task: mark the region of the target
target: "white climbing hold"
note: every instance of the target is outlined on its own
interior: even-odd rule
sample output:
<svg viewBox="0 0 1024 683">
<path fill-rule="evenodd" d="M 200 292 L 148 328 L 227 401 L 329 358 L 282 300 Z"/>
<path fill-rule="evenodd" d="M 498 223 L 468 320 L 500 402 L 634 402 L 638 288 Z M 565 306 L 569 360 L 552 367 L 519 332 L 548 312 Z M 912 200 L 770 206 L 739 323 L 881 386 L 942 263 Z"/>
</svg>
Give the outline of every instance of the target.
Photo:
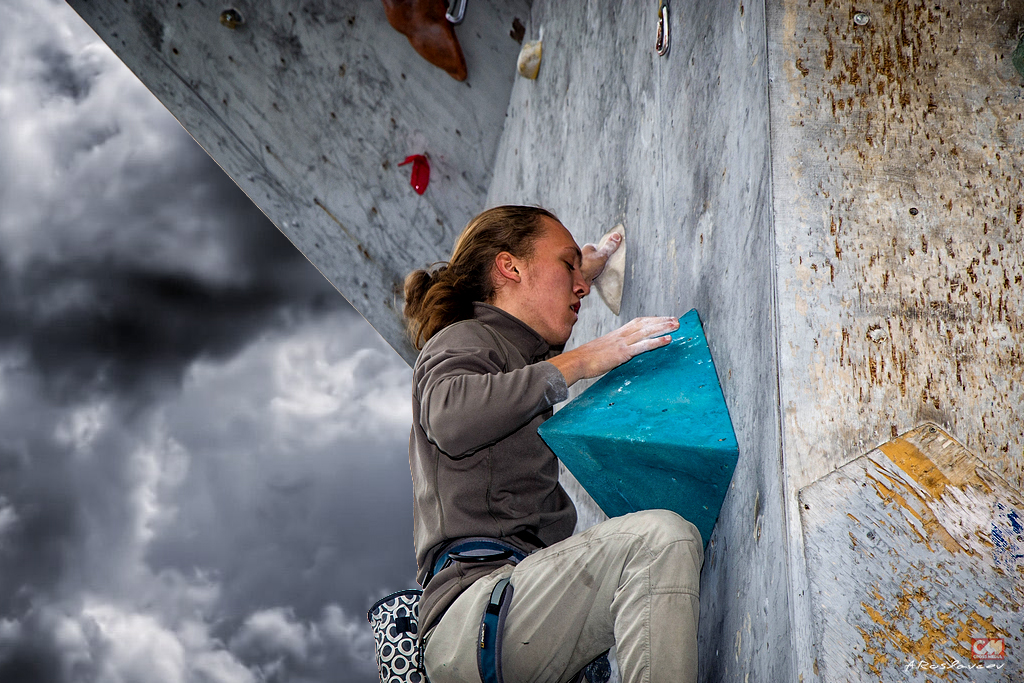
<svg viewBox="0 0 1024 683">
<path fill-rule="evenodd" d="M 618 233 L 622 238 L 620 245 L 609 258 L 601 275 L 593 281 L 593 285 L 604 302 L 617 317 L 619 315 L 624 282 L 626 255 L 626 238 L 623 224 L 618 224 L 598 241 L 598 248 L 607 243 L 613 233 Z"/>
</svg>

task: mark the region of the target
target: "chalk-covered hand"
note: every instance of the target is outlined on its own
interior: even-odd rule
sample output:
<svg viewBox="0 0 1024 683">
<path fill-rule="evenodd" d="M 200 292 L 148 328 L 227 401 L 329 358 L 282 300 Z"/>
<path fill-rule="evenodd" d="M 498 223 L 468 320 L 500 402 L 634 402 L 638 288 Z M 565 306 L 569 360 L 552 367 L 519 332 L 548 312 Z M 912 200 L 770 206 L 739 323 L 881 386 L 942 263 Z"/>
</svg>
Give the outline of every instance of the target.
<svg viewBox="0 0 1024 683">
<path fill-rule="evenodd" d="M 618 232 L 612 232 L 604 237 L 599 244 L 585 244 L 582 248 L 582 274 L 588 285 L 602 273 L 609 258 L 619 247 L 622 242 L 622 235 Z"/>
<path fill-rule="evenodd" d="M 550 362 L 558 368 L 570 386 L 579 380 L 600 376 L 637 355 L 644 352 L 667 345 L 671 340 L 670 333 L 678 329 L 679 323 L 675 317 L 641 317 L 634 319 L 625 325 L 601 337 L 552 358 Z"/>
</svg>

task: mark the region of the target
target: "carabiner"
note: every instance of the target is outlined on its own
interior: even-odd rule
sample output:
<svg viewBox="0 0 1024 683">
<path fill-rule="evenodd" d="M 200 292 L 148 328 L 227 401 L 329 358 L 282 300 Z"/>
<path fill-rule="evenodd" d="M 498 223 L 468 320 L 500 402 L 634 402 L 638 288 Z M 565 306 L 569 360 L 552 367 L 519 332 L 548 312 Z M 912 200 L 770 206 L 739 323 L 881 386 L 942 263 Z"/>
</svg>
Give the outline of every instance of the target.
<svg viewBox="0 0 1024 683">
<path fill-rule="evenodd" d="M 446 13 L 446 18 L 451 24 L 456 25 L 460 24 L 464 20 L 467 2 L 469 0 L 453 0 Z"/>
<path fill-rule="evenodd" d="M 658 20 L 657 35 L 655 49 L 659 56 L 666 56 L 670 49 L 670 32 L 669 9 L 667 0 L 659 0 Z"/>
</svg>

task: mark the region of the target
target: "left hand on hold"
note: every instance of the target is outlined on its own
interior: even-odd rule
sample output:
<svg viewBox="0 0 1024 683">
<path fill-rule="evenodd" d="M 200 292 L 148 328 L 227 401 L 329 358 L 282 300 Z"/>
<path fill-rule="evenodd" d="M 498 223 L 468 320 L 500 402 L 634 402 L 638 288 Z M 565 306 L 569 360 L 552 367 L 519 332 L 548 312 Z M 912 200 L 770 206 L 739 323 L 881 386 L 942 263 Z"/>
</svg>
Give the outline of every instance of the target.
<svg viewBox="0 0 1024 683">
<path fill-rule="evenodd" d="M 622 235 L 618 232 L 613 232 L 608 235 L 597 245 L 587 244 L 582 247 L 582 273 L 588 285 L 602 273 L 609 257 L 618 249 L 622 242 Z"/>
</svg>

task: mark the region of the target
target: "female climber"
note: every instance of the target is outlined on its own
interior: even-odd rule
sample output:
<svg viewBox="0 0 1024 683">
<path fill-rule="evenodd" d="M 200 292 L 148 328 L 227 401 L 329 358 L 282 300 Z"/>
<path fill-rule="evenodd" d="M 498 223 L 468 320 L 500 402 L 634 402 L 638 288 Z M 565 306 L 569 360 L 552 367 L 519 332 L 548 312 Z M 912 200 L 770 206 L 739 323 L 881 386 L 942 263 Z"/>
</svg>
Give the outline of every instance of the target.
<svg viewBox="0 0 1024 683">
<path fill-rule="evenodd" d="M 503 206 L 486 210 L 468 223 L 446 264 L 407 276 L 405 315 L 414 345 L 421 350 L 414 368 L 410 462 L 414 491 L 414 536 L 419 582 L 425 588 L 419 606 L 425 672 L 432 683 L 568 681 L 614 645 L 623 682 L 677 683 L 696 680 L 699 576 L 704 547 L 698 529 L 671 511 L 644 511 L 610 519 L 573 536 L 576 509 L 558 481 L 558 461 L 536 431 L 576 381 L 599 376 L 640 353 L 666 345 L 679 322 L 669 317 L 639 317 L 608 334 L 564 352 L 583 298 L 620 240 L 581 249 L 553 213 L 535 207 Z"/>
</svg>

